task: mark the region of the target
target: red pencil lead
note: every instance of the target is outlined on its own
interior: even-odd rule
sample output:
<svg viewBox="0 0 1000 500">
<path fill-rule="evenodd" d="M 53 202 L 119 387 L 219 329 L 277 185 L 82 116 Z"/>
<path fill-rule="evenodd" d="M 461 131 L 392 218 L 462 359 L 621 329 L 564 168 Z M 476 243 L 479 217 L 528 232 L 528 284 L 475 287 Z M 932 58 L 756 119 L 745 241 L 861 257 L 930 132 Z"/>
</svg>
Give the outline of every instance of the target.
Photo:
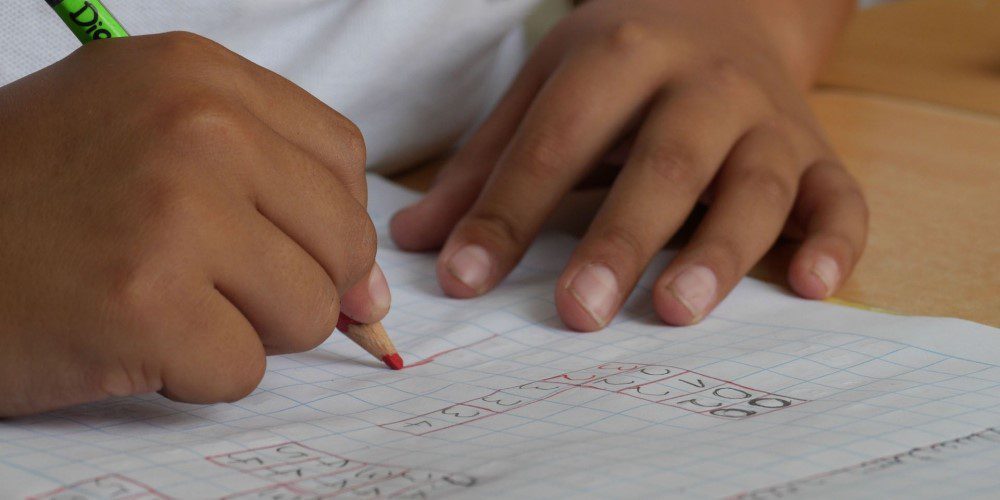
<svg viewBox="0 0 1000 500">
<path fill-rule="evenodd" d="M 359 323 L 346 315 L 340 314 L 337 327 L 342 333 L 375 357 L 382 360 L 388 367 L 394 370 L 399 370 L 403 368 L 404 364 L 384 329 L 380 323 L 366 324 Z"/>
<path fill-rule="evenodd" d="M 386 355 L 382 357 L 382 361 L 389 367 L 394 370 L 401 370 L 404 366 L 403 360 L 398 353 L 395 353 L 390 355 Z"/>
</svg>

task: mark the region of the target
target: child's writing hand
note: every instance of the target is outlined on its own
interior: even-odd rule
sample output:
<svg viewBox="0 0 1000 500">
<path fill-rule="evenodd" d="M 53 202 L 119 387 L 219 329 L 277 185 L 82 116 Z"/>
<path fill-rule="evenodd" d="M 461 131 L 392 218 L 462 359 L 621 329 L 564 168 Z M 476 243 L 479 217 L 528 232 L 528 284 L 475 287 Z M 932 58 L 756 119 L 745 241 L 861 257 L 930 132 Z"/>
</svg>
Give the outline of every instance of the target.
<svg viewBox="0 0 1000 500">
<path fill-rule="evenodd" d="M 668 324 L 689 324 L 704 318 L 772 244 L 783 230 L 803 241 L 789 268 L 790 285 L 804 297 L 821 298 L 831 295 L 848 277 L 866 242 L 867 208 L 858 187 L 829 148 L 797 85 L 808 81 L 827 43 L 810 37 L 831 39 L 836 27 L 811 32 L 808 26 L 794 26 L 795 15 L 811 9 L 814 18 L 837 18 L 829 9 L 838 2 L 702 2 L 654 0 L 593 0 L 568 17 L 541 43 L 493 114 L 442 172 L 428 196 L 393 219 L 392 235 L 402 248 L 422 250 L 443 246 L 438 267 L 440 284 L 449 295 L 468 298 L 492 289 L 516 264 L 558 201 L 594 168 L 605 154 L 625 142 L 631 149 L 604 204 L 567 265 L 557 285 L 556 301 L 561 317 L 570 327 L 585 331 L 600 329 L 612 319 L 651 259 L 681 225 L 700 198 L 711 206 L 695 235 L 657 280 L 653 293 L 656 310 Z M 757 9 L 782 5 L 778 24 L 762 18 Z"/>
<path fill-rule="evenodd" d="M 0 89 L 0 299 L 0 416 L 20 415 L 112 396 L 158 391 L 183 402 L 234 400 L 252 391 L 264 373 L 265 354 L 307 350 L 323 341 L 335 328 L 340 307 L 357 321 L 373 322 L 387 313 L 389 296 L 382 272 L 374 267 L 375 233 L 366 212 L 363 139 L 352 123 L 291 83 L 202 38 L 184 33 L 95 42 L 47 69 Z"/>
</svg>

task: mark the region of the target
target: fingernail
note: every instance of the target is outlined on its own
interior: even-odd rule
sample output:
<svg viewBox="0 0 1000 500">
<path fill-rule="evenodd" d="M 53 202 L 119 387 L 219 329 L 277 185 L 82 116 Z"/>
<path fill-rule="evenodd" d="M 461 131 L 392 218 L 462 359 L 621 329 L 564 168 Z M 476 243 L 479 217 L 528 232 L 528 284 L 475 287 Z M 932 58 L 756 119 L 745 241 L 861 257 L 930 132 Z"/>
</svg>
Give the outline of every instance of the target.
<svg viewBox="0 0 1000 500">
<path fill-rule="evenodd" d="M 606 326 L 617 304 L 619 292 L 618 282 L 615 275 L 607 266 L 600 264 L 590 264 L 578 272 L 568 287 L 570 293 L 600 327 Z"/>
<path fill-rule="evenodd" d="M 377 263 L 372 269 L 369 276 L 368 285 L 369 293 L 372 300 L 374 310 L 379 311 L 385 311 L 389 309 L 391 302 L 391 294 L 384 274 Z"/>
<path fill-rule="evenodd" d="M 825 295 L 829 297 L 836 288 L 840 278 L 839 264 L 832 258 L 825 255 L 820 255 L 814 262 L 811 272 L 814 275 L 825 285 L 826 289 Z"/>
<path fill-rule="evenodd" d="M 476 245 L 467 245 L 452 255 L 447 265 L 447 269 L 454 277 L 473 290 L 480 292 L 485 289 L 492 267 L 492 259 L 490 255 L 483 247 Z"/>
<path fill-rule="evenodd" d="M 671 292 L 691 314 L 694 322 L 701 319 L 704 315 L 708 306 L 715 297 L 717 286 L 717 279 L 713 271 L 704 266 L 692 266 L 684 271 L 675 278 L 669 288 Z"/>
</svg>

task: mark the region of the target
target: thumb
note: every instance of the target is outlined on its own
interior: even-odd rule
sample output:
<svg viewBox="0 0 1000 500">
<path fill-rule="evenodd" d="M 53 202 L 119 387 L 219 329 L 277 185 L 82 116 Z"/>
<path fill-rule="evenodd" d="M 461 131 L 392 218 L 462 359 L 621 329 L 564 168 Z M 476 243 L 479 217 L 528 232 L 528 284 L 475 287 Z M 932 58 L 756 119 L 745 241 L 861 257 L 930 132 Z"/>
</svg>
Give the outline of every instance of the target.
<svg viewBox="0 0 1000 500">
<path fill-rule="evenodd" d="M 367 277 L 360 280 L 341 297 L 341 313 L 360 323 L 374 323 L 381 320 L 388 312 L 391 304 L 391 296 L 387 281 L 380 267 L 376 262 Z"/>
</svg>

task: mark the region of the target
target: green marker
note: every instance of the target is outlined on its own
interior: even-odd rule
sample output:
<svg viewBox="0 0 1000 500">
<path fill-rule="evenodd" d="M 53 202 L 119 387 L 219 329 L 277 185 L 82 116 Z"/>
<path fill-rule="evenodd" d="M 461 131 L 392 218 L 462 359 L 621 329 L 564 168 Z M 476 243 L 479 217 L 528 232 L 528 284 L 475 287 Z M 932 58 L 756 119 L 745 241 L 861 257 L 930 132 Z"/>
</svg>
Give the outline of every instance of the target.
<svg viewBox="0 0 1000 500">
<path fill-rule="evenodd" d="M 126 30 L 120 25 L 107 8 L 103 6 L 100 0 L 45 0 L 83 44 L 86 44 L 94 40 L 125 37 L 129 36 Z"/>
</svg>

